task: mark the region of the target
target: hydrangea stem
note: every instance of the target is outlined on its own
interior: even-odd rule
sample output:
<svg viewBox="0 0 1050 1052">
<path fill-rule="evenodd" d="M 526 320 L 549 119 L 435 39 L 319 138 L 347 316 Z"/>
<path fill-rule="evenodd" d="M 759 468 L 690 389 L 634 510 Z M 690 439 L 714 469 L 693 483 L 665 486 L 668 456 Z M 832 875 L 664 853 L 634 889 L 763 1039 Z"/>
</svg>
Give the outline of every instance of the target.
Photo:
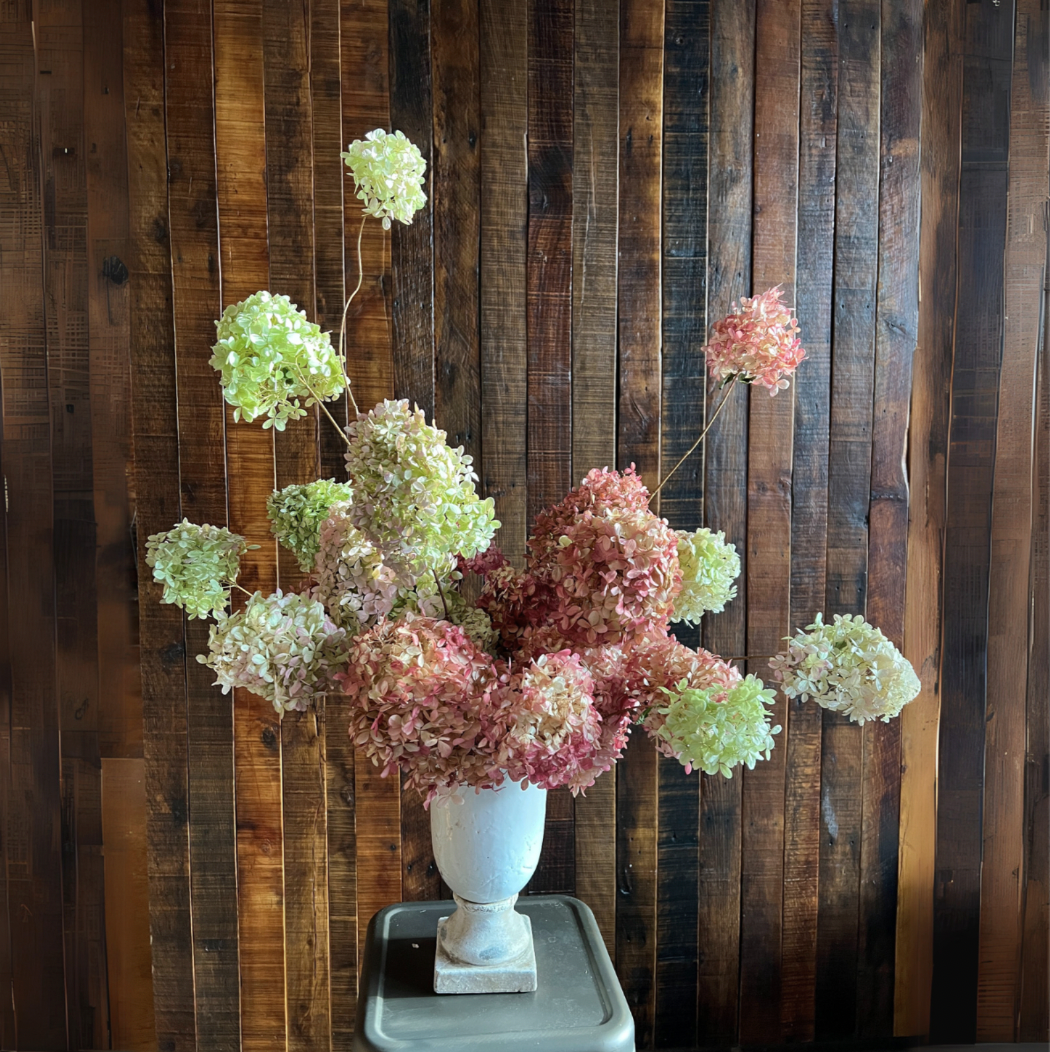
<svg viewBox="0 0 1050 1052">
<path fill-rule="evenodd" d="M 359 411 L 351 389 L 346 363 L 345 344 L 346 336 L 347 316 L 350 305 L 362 287 L 363 278 L 362 239 L 367 213 L 362 218 L 359 230 L 356 249 L 358 268 L 358 280 L 357 285 L 346 302 L 342 314 L 340 331 L 339 354 L 347 380 L 347 394 L 355 414 L 359 416 Z"/>
<path fill-rule="evenodd" d="M 732 381 L 726 389 L 721 400 L 698 438 L 694 443 L 650 494 L 650 500 L 658 494 L 663 487 L 678 469 L 699 446 L 713 425 L 727 401 L 730 394 L 736 385 L 738 377 L 734 376 Z"/>
<path fill-rule="evenodd" d="M 450 620 L 447 604 L 440 580 L 435 569 L 433 573 L 439 596 L 440 596 L 445 616 L 446 621 Z"/>
<path fill-rule="evenodd" d="M 235 582 L 231 582 L 232 587 L 235 588 L 250 598 L 251 598 L 253 594 Z"/>
<path fill-rule="evenodd" d="M 345 443 L 350 447 L 350 440 L 345 431 L 334 418 L 329 411 L 321 398 L 313 389 L 305 378 L 305 376 L 300 372 L 299 379 L 309 392 L 336 430 Z M 349 394 L 349 388 L 347 390 Z"/>
</svg>

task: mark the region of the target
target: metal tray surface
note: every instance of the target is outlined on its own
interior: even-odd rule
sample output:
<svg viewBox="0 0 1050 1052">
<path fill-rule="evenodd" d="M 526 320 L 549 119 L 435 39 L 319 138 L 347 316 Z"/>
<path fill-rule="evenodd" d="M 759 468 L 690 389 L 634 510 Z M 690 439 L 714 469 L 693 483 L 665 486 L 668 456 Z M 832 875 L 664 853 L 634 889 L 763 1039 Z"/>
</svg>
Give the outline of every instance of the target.
<svg viewBox="0 0 1050 1052">
<path fill-rule="evenodd" d="M 370 923 L 366 939 L 353 1048 L 355 1052 L 489 1052 L 634 1052 L 634 1023 L 593 916 L 586 904 L 567 896 L 537 896 L 519 898 L 516 908 L 529 917 L 533 927 L 539 986 L 535 993 L 439 995 L 432 991 L 437 918 L 448 915 L 456 905 L 448 901 L 396 904 L 377 913 Z"/>
</svg>

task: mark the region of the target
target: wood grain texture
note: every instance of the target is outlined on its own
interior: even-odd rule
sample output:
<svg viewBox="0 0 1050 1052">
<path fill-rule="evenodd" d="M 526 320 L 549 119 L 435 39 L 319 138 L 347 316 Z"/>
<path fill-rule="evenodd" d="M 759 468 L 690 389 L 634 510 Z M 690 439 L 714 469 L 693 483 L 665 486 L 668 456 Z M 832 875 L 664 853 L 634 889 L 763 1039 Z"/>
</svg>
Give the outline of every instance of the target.
<svg viewBox="0 0 1050 1052">
<path fill-rule="evenodd" d="M 572 291 L 572 420 L 571 481 L 576 485 L 590 469 L 616 465 L 616 437 L 617 385 L 616 381 L 618 185 L 617 156 L 619 49 L 619 20 L 612 0 L 576 0 L 574 9 L 573 124 L 573 222 L 572 241 L 574 281 Z M 575 893 L 592 908 L 610 954 L 615 954 L 616 874 L 616 778 L 614 768 L 575 801 Z"/>
<path fill-rule="evenodd" d="M 800 4 L 757 4 L 755 69 L 774 71 L 759 75 L 755 85 L 752 285 L 757 292 L 782 282 L 788 302 L 794 301 L 799 148 Z M 779 1040 L 782 993 L 780 965 L 783 941 L 784 824 L 786 751 L 782 737 L 770 760 L 743 774 L 743 838 L 740 996 L 741 1000 L 740 1037 L 741 1043 L 773 1043 Z M 747 497 L 747 654 L 762 655 L 775 653 L 790 626 L 791 446 L 787 438 L 793 430 L 794 389 L 774 399 L 762 391 L 752 391 L 750 402 Z M 770 716 L 789 733 L 785 701 L 780 697 Z"/>
<path fill-rule="evenodd" d="M 140 656 L 143 680 L 143 731 L 147 810 L 147 835 L 154 1004 L 158 1047 L 184 1052 L 196 1049 L 189 879 L 187 734 L 184 622 L 178 608 L 160 605 L 161 592 L 144 560 L 146 537 L 169 528 L 179 515 L 178 436 L 170 242 L 167 191 L 167 159 L 164 126 L 164 14 L 146 2 L 124 4 L 124 70 L 127 131 L 130 229 L 129 278 L 132 363 L 132 404 L 136 475 Z"/>
<path fill-rule="evenodd" d="M 338 154 L 348 145 L 342 140 L 340 0 L 309 0 L 310 32 L 310 115 L 312 135 L 313 177 L 312 187 L 314 290 L 313 319 L 325 330 L 338 335 L 341 313 L 346 294 L 344 275 L 343 213 L 345 168 Z M 320 477 L 341 480 L 345 478 L 345 444 L 342 437 L 326 418 L 319 417 L 317 430 Z M 328 405 L 329 412 L 342 427 L 346 425 L 348 400 L 345 394 Z"/>
<path fill-rule="evenodd" d="M 662 319 L 661 284 L 661 197 L 664 13 L 661 7 L 629 0 L 620 4 L 619 257 L 631 264 L 618 268 L 619 408 L 617 416 L 617 467 L 634 465 L 652 487 L 660 477 L 661 365 Z M 658 758 L 650 742 L 639 733 L 633 736 L 618 767 L 616 782 L 617 871 L 616 966 L 634 1018 L 638 1048 L 653 1048 L 656 994 L 658 817 Z"/>
<path fill-rule="evenodd" d="M 838 102 L 838 5 L 824 2 L 802 3 L 802 28 L 797 280 L 795 304 L 807 357 L 795 377 L 795 413 L 793 447 L 791 549 L 791 626 L 794 631 L 809 624 L 824 605 L 826 579 L 836 158 Z M 784 1041 L 814 1039 L 820 839 L 821 709 L 795 700 L 788 703 L 790 734 L 786 742 L 786 776 L 781 1018 Z"/>
<path fill-rule="evenodd" d="M 34 11 L 34 39 L 40 76 L 38 83 L 44 212 L 44 285 L 47 359 L 50 397 L 56 629 L 56 675 L 61 757 L 63 910 L 68 1040 L 73 1048 L 108 1042 L 108 995 L 105 989 L 104 906 L 98 728 L 100 704 L 97 629 L 96 559 L 87 256 L 87 197 L 83 99 L 84 71 L 82 10 L 79 1 L 53 0 Z"/>
<path fill-rule="evenodd" d="M 0 324 L 0 371 L 3 375 L 4 459 L 8 545 L 17 554 L 8 566 L 8 597 L 16 616 L 10 619 L 11 685 L 7 868 L 7 892 L 13 972 L 11 991 L 20 1047 L 67 1048 L 67 1033 L 63 953 L 62 801 L 60 795 L 59 703 L 56 694 L 56 670 L 52 484 L 46 306 L 43 287 L 44 229 L 42 122 L 46 120 L 35 97 L 38 65 L 31 25 L 20 11 L 4 27 L 1 97 L 9 118 L 1 128 L 3 156 L 10 157 L 11 175 L 0 186 L 4 222 L 0 263 L 0 295 L 5 306 Z"/>
<path fill-rule="evenodd" d="M 531 0 L 527 10 L 528 69 L 528 217 L 526 283 L 527 381 L 527 512 L 529 525 L 541 509 L 561 499 L 572 486 L 572 357 L 573 105 L 574 6 L 571 0 Z M 543 853 L 528 887 L 529 893 L 572 893 L 575 850 L 573 801 L 566 790 L 556 790 L 549 795 Z"/>
<path fill-rule="evenodd" d="M 233 693 L 238 933 L 240 953 L 241 1041 L 245 1050 L 286 1046 L 284 898 L 282 855 L 281 762 L 278 721 L 269 703 L 248 691 L 238 690 Z M 217 191 L 222 307 L 234 304 L 268 287 L 266 139 L 263 99 L 263 12 L 261 3 L 235 4 L 219 0 L 213 6 Z M 229 526 L 259 548 L 245 559 L 239 582 L 247 590 L 269 592 L 278 587 L 277 552 L 261 495 L 274 486 L 273 431 L 262 430 L 261 423 L 234 422 L 232 407 L 225 407 Z M 235 609 L 244 606 L 240 594 L 232 601 Z"/>
<path fill-rule="evenodd" d="M 175 325 L 181 510 L 190 521 L 224 524 L 227 516 L 227 491 L 221 455 L 225 438 L 222 400 L 205 352 L 214 339 L 214 319 L 220 315 L 220 300 L 213 98 L 211 76 L 213 57 L 211 26 L 200 18 L 195 4 L 172 2 L 165 4 L 165 109 L 169 175 L 168 211 L 171 236 L 173 307 Z M 216 1049 L 235 1049 L 240 1043 L 240 1011 L 236 893 L 236 825 L 234 791 L 233 718 L 231 700 L 213 687 L 211 674 L 194 660 L 206 647 L 207 629 L 201 622 L 186 623 L 187 715 L 191 902 L 195 1004 L 198 1043 Z"/>
<path fill-rule="evenodd" d="M 751 260 L 755 31 L 755 5 L 715 3 L 711 8 L 710 153 L 726 160 L 710 165 L 709 208 L 708 317 L 714 321 L 729 313 L 733 301 L 751 292 Z M 701 779 L 698 936 L 702 949 L 698 978 L 697 1047 L 732 1045 L 738 1037 L 741 910 L 742 779 L 703 775 Z M 748 392 L 737 390 L 705 441 L 704 522 L 712 530 L 721 530 L 738 551 L 745 576 L 747 564 L 747 498 Z M 701 632 L 705 648 L 727 657 L 746 654 L 746 576 L 738 581 L 738 595 L 722 614 L 706 616 Z M 722 395 L 710 382 L 706 402 L 710 412 Z"/>
<path fill-rule="evenodd" d="M 1002 349 L 1003 283 L 1009 126 L 992 118 L 993 108 L 1009 102 L 1014 5 L 1000 8 L 967 8 L 964 68 L 962 141 L 958 243 L 959 274 L 948 469 L 943 604 L 954 615 L 945 618 L 942 645 L 942 704 L 940 729 L 933 973 L 930 1039 L 973 1041 L 976 1032 L 981 864 L 981 834 L 987 679 L 989 536 L 999 366 Z"/>
<path fill-rule="evenodd" d="M 411 225 L 394 224 L 392 235 L 394 394 L 423 409 L 429 422 L 434 420 L 435 401 L 434 198 L 434 115 L 433 111 L 430 1 L 393 0 L 389 5 L 390 39 L 390 106 L 392 127 L 402 131 L 419 148 L 426 164 L 426 179 L 423 188 L 428 204 L 415 215 Z"/>
<path fill-rule="evenodd" d="M 1050 692 L 1050 359 L 1050 214 L 1044 213 L 1047 254 L 1044 266 L 1043 325 L 1038 359 L 1033 482 L 1033 523 L 1031 561 L 1028 670 L 1027 693 L 1027 735 L 1025 773 L 1025 863 L 1026 883 L 1017 1035 L 1020 1041 L 1046 1041 L 1050 1035 L 1050 1006 L 1046 994 L 1050 979 L 1050 858 L 1050 717 L 1045 700 Z M 1039 33 L 1045 40 L 1050 24 L 1043 11 L 1041 21 L 1029 20 L 1029 34 L 1037 24 Z M 1035 83 L 1046 87 L 1047 71 L 1045 66 Z"/>
<path fill-rule="evenodd" d="M 878 199 L 880 106 L 880 4 L 874 2 L 840 5 L 840 19 L 834 284 L 825 617 L 866 612 L 873 399 L 875 363 L 879 212 L 871 203 Z M 841 714 L 824 712 L 821 754 L 821 830 L 815 1031 L 818 1040 L 844 1039 L 855 1035 L 857 1023 L 857 958 L 864 773 L 862 731 Z"/>
<path fill-rule="evenodd" d="M 710 32 L 708 1 L 679 0 L 665 6 L 662 129 L 662 270 L 661 463 L 674 466 L 689 449 L 703 425 L 706 378 L 701 348 L 706 341 L 707 210 Z M 686 774 L 679 762 L 663 757 L 658 760 L 657 922 L 656 941 L 654 1048 L 688 1047 L 696 1039 L 699 951 L 698 937 L 700 775 Z M 660 493 L 660 511 L 673 529 L 694 530 L 703 524 L 703 455 L 697 450 Z M 675 634 L 682 643 L 697 645 L 699 630 L 679 623 Z"/>
<path fill-rule="evenodd" d="M 502 522 L 496 541 L 511 561 L 522 566 L 528 532 L 526 498 L 527 489 L 526 426 L 528 350 L 526 337 L 528 178 L 528 162 L 524 142 L 528 130 L 527 89 L 528 5 L 503 3 L 498 0 L 482 0 L 479 7 L 480 39 L 479 101 L 482 141 L 481 162 L 480 289 L 482 429 L 481 491 L 494 499 L 497 518 Z"/>
<path fill-rule="evenodd" d="M 102 757 L 102 822 L 105 847 L 106 945 L 110 998 L 109 1011 L 112 1046 L 134 1052 L 150 1052 L 157 1047 L 149 924 L 147 811 L 144 760 L 140 758 L 112 758 Z"/>
<path fill-rule="evenodd" d="M 1028 621 L 1032 526 L 1034 397 L 1040 336 L 1040 308 L 1046 245 L 1041 223 L 1048 196 L 1050 100 L 1045 90 L 1039 95 L 1031 75 L 1046 59 L 1047 40 L 1031 30 L 1039 24 L 1040 10 L 1035 4 L 1018 2 L 1010 102 L 1008 208 L 1006 241 L 1003 346 L 1000 377 L 991 518 L 988 623 L 988 695 L 985 740 L 977 1032 L 978 1041 L 1015 1041 L 1019 1003 L 1024 891 L 1024 776 L 1026 745 L 1027 634 L 1018 629 Z"/>
<path fill-rule="evenodd" d="M 919 163 L 922 69 L 915 56 L 921 53 L 922 6 L 914 3 L 883 5 L 880 108 L 879 269 L 876 308 L 876 338 L 869 530 L 867 616 L 899 647 L 903 646 L 907 563 L 909 490 L 905 471 L 913 358 L 917 339 L 919 271 Z M 894 944 L 899 854 L 900 769 L 900 722 L 889 723 L 871 722 L 863 728 L 863 782 L 857 986 L 857 1033 L 869 1039 L 893 1037 L 895 948 Z"/>
<path fill-rule="evenodd" d="M 937 744 L 940 709 L 941 584 L 950 385 L 955 327 L 959 166 L 958 143 L 961 127 L 964 4 L 955 3 L 928 10 L 925 28 L 921 131 L 920 290 L 917 351 L 914 362 L 907 466 L 910 501 L 904 652 L 921 680 L 922 692 L 901 714 L 901 787 L 895 975 L 894 1032 L 898 1037 L 928 1034 L 933 951 L 933 901 L 936 831 Z"/>
</svg>

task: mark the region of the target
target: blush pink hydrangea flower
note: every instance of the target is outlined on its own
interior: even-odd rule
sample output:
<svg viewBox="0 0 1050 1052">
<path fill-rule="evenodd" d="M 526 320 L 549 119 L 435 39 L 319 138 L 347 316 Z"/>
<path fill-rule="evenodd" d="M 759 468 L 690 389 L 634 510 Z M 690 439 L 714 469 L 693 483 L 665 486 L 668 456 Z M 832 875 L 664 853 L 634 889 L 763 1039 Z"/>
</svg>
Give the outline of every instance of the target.
<svg viewBox="0 0 1050 1052">
<path fill-rule="evenodd" d="M 550 789 L 566 786 L 576 793 L 592 784 L 603 768 L 596 764 L 602 721 L 593 703 L 591 676 L 578 656 L 564 650 L 557 653 L 542 655 L 517 671 L 506 673 L 498 691 L 507 720 L 507 729 L 501 742 L 499 762 L 512 781 L 527 779 L 529 783 Z"/>
<path fill-rule="evenodd" d="M 779 286 L 754 297 L 741 297 L 739 308 L 734 302 L 732 314 L 715 323 L 710 342 L 703 348 L 711 377 L 724 383 L 735 376 L 745 383 L 754 383 L 766 387 L 772 396 L 789 386 L 788 379 L 806 355 L 798 337 L 798 323 L 788 308 L 780 302 L 782 291 Z"/>
<path fill-rule="evenodd" d="M 403 620 L 382 622 L 355 639 L 350 649 L 348 668 L 337 680 L 353 704 L 349 731 L 354 742 L 387 777 L 398 767 L 406 773 L 405 786 L 417 789 L 429 802 L 439 791 L 455 791 L 459 786 L 494 787 L 502 784 L 505 777 L 496 761 L 506 719 L 492 693 L 500 681 L 493 659 L 473 644 L 462 629 L 444 620 L 408 615 Z"/>
</svg>

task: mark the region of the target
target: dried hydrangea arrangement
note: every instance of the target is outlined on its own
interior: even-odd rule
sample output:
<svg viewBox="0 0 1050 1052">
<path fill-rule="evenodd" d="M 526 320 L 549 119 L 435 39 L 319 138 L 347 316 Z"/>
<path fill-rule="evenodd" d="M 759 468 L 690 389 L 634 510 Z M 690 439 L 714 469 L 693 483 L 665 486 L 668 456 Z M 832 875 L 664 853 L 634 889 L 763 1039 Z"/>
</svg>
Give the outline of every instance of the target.
<svg viewBox="0 0 1050 1052">
<path fill-rule="evenodd" d="M 522 569 L 514 566 L 491 544 L 497 527 L 492 500 L 479 497 L 471 459 L 405 401 L 386 401 L 363 414 L 352 399 L 342 351 L 351 296 L 344 308 L 339 350 L 284 297 L 262 292 L 224 311 L 212 360 L 237 418 L 278 427 L 346 390 L 353 412 L 345 432 L 347 481 L 321 480 L 288 487 L 270 496 L 267 509 L 275 535 L 308 574 L 300 592 L 250 595 L 242 610 L 226 610 L 246 545 L 228 530 L 186 523 L 149 539 L 147 559 L 169 602 L 179 603 L 192 616 L 216 615 L 207 653 L 197 659 L 213 670 L 225 692 L 239 686 L 265 697 L 283 715 L 338 689 L 350 700 L 350 736 L 386 776 L 399 771 L 425 797 L 512 782 L 583 791 L 619 759 L 633 729 L 647 732 L 660 752 L 691 769 L 726 775 L 769 756 L 779 730 L 769 715 L 775 692 L 714 654 L 685 647 L 669 631 L 672 621 L 696 622 L 733 600 L 741 565 L 734 546 L 712 530 L 675 531 L 649 505 L 686 456 L 651 493 L 634 470 L 593 469 L 564 499 L 538 514 Z M 771 664 L 786 696 L 814 700 L 857 721 L 895 716 L 919 688 L 915 673 L 887 639 L 860 618 L 819 619 Z M 726 391 L 693 448 L 697 448 L 738 382 L 782 391 L 803 358 L 797 322 L 775 288 L 742 303 L 714 327 L 706 365 Z M 409 223 L 423 203 L 424 159 L 404 135 L 376 130 L 344 152 L 366 220 Z M 480 596 L 472 602 L 460 586 L 471 573 L 481 578 Z"/>
</svg>

